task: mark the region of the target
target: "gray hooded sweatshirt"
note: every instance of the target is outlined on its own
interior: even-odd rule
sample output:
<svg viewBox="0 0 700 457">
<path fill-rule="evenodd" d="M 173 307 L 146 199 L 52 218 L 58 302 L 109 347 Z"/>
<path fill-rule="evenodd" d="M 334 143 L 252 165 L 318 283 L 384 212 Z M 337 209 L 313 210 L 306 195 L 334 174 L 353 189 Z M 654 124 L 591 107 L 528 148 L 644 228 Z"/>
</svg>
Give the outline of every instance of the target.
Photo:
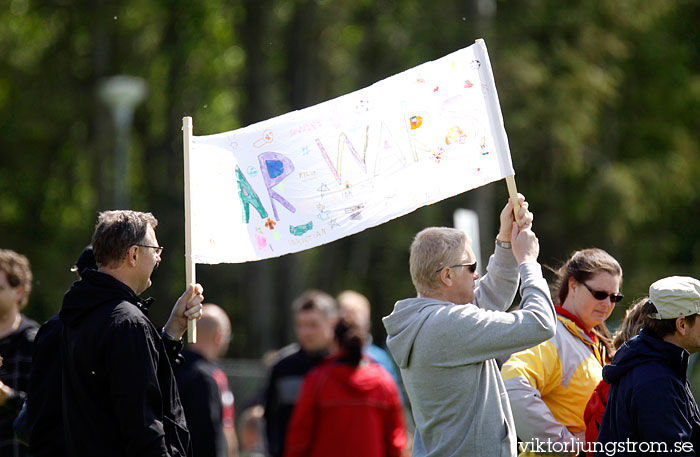
<svg viewBox="0 0 700 457">
<path fill-rule="evenodd" d="M 506 390 L 495 358 L 506 358 L 512 353 L 538 344 L 553 337 L 556 326 L 556 317 L 548 287 L 538 262 L 526 262 L 519 266 L 510 250 L 497 247 L 487 266 L 487 274 L 477 283 L 474 304 L 459 305 L 430 298 L 414 298 L 398 301 L 392 313 L 382 320 L 388 333 L 387 345 L 399 367 L 411 404 L 416 427 L 413 457 L 434 456 L 517 456 L 515 426 Z M 515 296 L 520 276 L 522 277 L 520 309 L 506 313 Z"/>
</svg>

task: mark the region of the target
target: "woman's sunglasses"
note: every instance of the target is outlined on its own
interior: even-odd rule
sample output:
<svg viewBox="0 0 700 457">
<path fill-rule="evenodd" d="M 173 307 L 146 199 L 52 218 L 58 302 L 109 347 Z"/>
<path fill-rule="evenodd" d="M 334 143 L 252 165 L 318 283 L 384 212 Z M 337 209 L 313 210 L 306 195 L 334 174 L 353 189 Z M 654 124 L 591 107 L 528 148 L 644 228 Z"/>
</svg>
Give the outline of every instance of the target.
<svg viewBox="0 0 700 457">
<path fill-rule="evenodd" d="M 617 303 L 623 299 L 624 295 L 619 293 L 609 293 L 602 291 L 598 291 L 593 289 L 585 283 L 582 283 L 595 299 L 600 300 L 604 300 L 609 297 L 612 304 L 613 303 Z"/>
</svg>

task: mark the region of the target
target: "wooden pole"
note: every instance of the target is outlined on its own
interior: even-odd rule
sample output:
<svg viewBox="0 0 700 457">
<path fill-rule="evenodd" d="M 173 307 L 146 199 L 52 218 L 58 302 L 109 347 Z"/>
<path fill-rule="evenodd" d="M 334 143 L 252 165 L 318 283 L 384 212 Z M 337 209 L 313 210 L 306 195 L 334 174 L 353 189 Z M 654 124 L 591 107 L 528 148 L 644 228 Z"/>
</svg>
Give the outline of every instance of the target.
<svg viewBox="0 0 700 457">
<path fill-rule="evenodd" d="M 517 189 L 514 177 L 514 175 L 509 175 L 505 177 L 509 195 L 513 204 L 514 217 L 515 217 L 517 221 L 517 214 L 520 209 L 520 205 L 519 202 Z"/>
<path fill-rule="evenodd" d="M 190 147 L 193 128 L 192 118 L 188 116 L 183 118 L 183 129 L 184 165 L 184 190 L 185 212 L 185 252 L 186 274 L 186 285 L 193 284 L 196 282 L 196 265 L 192 256 L 192 226 L 191 213 L 190 190 Z M 188 343 L 196 343 L 197 337 L 197 332 L 196 319 L 189 319 L 187 329 Z"/>
</svg>

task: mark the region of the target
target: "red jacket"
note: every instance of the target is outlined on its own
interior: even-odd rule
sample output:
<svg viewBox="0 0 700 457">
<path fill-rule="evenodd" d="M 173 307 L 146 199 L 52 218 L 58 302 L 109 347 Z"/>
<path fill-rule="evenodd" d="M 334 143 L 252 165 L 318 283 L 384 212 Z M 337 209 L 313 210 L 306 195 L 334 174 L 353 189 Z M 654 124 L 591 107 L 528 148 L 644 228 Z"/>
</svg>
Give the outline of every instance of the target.
<svg viewBox="0 0 700 457">
<path fill-rule="evenodd" d="M 342 361 L 336 356 L 325 361 L 305 377 L 287 432 L 284 457 L 358 457 L 399 457 L 406 441 L 402 409 L 396 385 L 390 374 L 378 364 L 365 359 L 356 368 Z"/>
<path fill-rule="evenodd" d="M 586 424 L 586 441 L 589 443 L 595 443 L 606 407 L 610 385 L 604 381 L 602 379 L 594 390 L 594 391 L 586 406 L 584 413 L 584 420 Z M 593 453 L 587 453 L 587 455 L 592 457 Z"/>
</svg>

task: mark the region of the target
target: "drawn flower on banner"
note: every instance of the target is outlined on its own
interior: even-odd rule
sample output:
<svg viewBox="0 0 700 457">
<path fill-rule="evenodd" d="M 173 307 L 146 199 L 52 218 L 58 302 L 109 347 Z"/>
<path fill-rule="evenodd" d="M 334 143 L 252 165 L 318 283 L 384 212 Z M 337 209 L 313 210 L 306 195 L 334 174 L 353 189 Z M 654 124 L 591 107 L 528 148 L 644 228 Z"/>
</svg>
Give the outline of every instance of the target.
<svg viewBox="0 0 700 457">
<path fill-rule="evenodd" d="M 260 139 L 256 140 L 253 144 L 254 147 L 259 148 L 265 145 L 265 144 L 272 143 L 273 141 L 273 133 L 271 130 L 267 129 L 263 131 L 263 135 Z"/>
<path fill-rule="evenodd" d="M 423 122 L 423 118 L 422 117 L 418 115 L 410 116 L 410 120 L 411 130 L 415 130 L 421 126 Z"/>
<path fill-rule="evenodd" d="M 270 218 L 267 218 L 267 220 L 265 223 L 265 225 L 268 229 L 273 230 L 274 230 L 276 224 L 277 223 Z"/>
<path fill-rule="evenodd" d="M 465 144 L 466 140 L 466 135 L 459 126 L 454 126 L 449 129 L 445 140 L 448 145 L 455 143 Z"/>
</svg>

